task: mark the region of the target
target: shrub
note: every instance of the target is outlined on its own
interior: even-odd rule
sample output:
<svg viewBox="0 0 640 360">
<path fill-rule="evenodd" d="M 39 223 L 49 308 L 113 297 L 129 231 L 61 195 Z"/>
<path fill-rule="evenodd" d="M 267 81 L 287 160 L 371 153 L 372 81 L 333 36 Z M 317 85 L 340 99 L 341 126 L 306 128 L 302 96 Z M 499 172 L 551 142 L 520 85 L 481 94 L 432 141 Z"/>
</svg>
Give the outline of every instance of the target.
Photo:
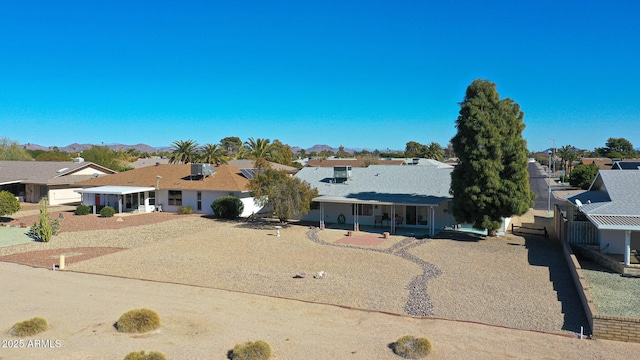
<svg viewBox="0 0 640 360">
<path fill-rule="evenodd" d="M 116 327 L 119 332 L 132 333 L 140 333 L 158 329 L 161 325 L 161 321 L 159 315 L 153 310 L 144 308 L 140 309 L 136 309 L 128 311 L 119 318 L 116 324 Z"/>
<path fill-rule="evenodd" d="M 260 340 L 253 342 L 247 342 L 243 344 L 239 344 L 234 347 L 232 351 L 231 358 L 233 360 L 265 360 L 270 358 L 272 354 L 272 350 L 270 345 L 264 341 Z"/>
<path fill-rule="evenodd" d="M 411 359 L 420 359 L 426 357 L 430 353 L 432 349 L 432 345 L 430 341 L 426 338 L 417 338 L 412 335 L 405 335 L 392 344 L 392 348 L 394 353 L 404 358 Z"/>
<path fill-rule="evenodd" d="M 18 200 L 14 194 L 8 191 L 0 191 L 0 217 L 13 214 L 20 210 L 20 204 Z"/>
<path fill-rule="evenodd" d="M 145 354 L 145 351 L 141 351 L 139 352 L 132 352 L 127 355 L 124 359 L 125 360 L 166 360 L 166 356 L 163 353 L 154 351 L 149 352 L 149 354 Z"/>
<path fill-rule="evenodd" d="M 178 210 L 178 214 L 182 215 L 186 215 L 193 214 L 194 210 L 193 210 L 192 206 L 180 206 Z"/>
<path fill-rule="evenodd" d="M 226 219 L 233 219 L 238 217 L 244 211 L 244 206 L 241 200 L 235 197 L 231 196 L 224 196 L 218 198 L 212 203 L 211 208 L 213 209 L 215 217 Z"/>
<path fill-rule="evenodd" d="M 115 214 L 115 209 L 112 207 L 110 206 L 106 206 L 100 210 L 100 213 L 101 217 L 106 217 L 104 218 L 113 217 Z"/>
<path fill-rule="evenodd" d="M 87 215 L 91 213 L 91 207 L 90 207 L 86 205 L 79 205 L 76 209 L 74 213 L 76 214 L 74 215 Z"/>
<path fill-rule="evenodd" d="M 32 336 L 48 329 L 48 324 L 46 320 L 40 317 L 34 317 L 32 319 L 17 323 L 10 329 L 10 335 L 22 337 L 28 336 Z"/>
</svg>

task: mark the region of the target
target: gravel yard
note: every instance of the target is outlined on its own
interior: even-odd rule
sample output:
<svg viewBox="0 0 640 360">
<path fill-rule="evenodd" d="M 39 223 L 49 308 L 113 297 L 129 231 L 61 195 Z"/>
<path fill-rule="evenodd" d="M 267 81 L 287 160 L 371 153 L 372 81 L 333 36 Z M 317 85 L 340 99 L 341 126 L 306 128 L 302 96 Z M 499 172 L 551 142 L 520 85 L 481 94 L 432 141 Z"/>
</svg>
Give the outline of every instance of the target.
<svg viewBox="0 0 640 360">
<path fill-rule="evenodd" d="M 533 236 L 528 239 L 510 235 L 494 239 L 480 240 L 476 238 L 419 240 L 393 236 L 377 247 L 334 244 L 345 235 L 343 231 L 333 230 L 320 231 L 303 226 L 289 226 L 281 230 L 282 237 L 276 237 L 273 224 L 219 221 L 197 216 L 182 216 L 166 213 L 131 215 L 120 221 L 89 216 L 79 216 L 64 214 L 63 231 L 49 243 L 30 243 L 0 248 L 0 256 L 15 254 L 0 260 L 37 264 L 33 259 L 47 255 L 49 263 L 56 256 L 55 249 L 67 254 L 67 268 L 76 271 L 188 284 L 397 313 L 404 313 L 472 321 L 541 331 L 574 333 L 587 324 L 565 264 L 558 243 Z M 327 271 L 326 279 L 313 279 L 317 271 Z M 295 273 L 307 273 L 306 278 L 294 278 Z M 83 256 L 82 261 L 74 261 L 73 256 Z M 74 254 L 73 248 L 84 248 Z"/>
<path fill-rule="evenodd" d="M 590 286 L 589 290 L 593 298 L 596 309 L 600 314 L 622 316 L 640 318 L 640 278 L 625 277 L 585 258 L 579 258 L 583 275 L 588 282 Z"/>
<path fill-rule="evenodd" d="M 426 284 L 434 306 L 434 316 L 444 318 L 475 321 L 512 327 L 548 331 L 580 332 L 580 326 L 587 328 L 588 324 L 560 248 L 557 242 L 534 236 L 522 237 L 510 235 L 482 240 L 478 237 L 452 234 L 441 234 L 441 238 L 431 240 L 424 245 L 413 249 L 412 253 L 439 268 L 443 273 Z"/>
</svg>

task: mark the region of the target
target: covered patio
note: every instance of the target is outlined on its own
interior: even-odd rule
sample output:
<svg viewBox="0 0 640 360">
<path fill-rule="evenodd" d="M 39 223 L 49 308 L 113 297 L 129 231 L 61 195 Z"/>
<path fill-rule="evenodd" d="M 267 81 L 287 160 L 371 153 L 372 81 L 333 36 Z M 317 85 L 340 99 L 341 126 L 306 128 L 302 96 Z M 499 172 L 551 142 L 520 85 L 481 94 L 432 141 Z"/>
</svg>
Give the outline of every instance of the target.
<svg viewBox="0 0 640 360">
<path fill-rule="evenodd" d="M 105 186 L 74 190 L 82 195 L 82 205 L 92 206 L 94 215 L 98 212 L 100 207 L 107 206 L 112 206 L 120 215 L 124 212 L 151 212 L 161 210 L 155 203 L 156 193 L 156 188 L 152 187 Z"/>
<path fill-rule="evenodd" d="M 437 223 L 442 222 L 442 216 L 437 216 L 437 213 L 447 214 L 447 199 L 443 198 L 406 195 L 394 195 L 393 199 L 389 198 L 377 200 L 365 198 L 329 196 L 320 196 L 313 199 L 313 201 L 319 203 L 319 225 L 321 229 L 329 228 L 356 231 L 377 232 L 413 236 L 435 236 L 437 230 L 445 226 L 437 226 Z M 381 197 L 381 194 L 376 194 L 376 197 Z"/>
</svg>

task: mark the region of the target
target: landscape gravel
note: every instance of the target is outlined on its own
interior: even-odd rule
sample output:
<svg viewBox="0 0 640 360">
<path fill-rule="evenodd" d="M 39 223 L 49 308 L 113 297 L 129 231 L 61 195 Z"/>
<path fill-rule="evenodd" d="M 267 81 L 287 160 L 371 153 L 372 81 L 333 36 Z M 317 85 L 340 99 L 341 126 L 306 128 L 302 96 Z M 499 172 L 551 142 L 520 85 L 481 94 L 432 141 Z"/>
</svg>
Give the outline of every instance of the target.
<svg viewBox="0 0 640 360">
<path fill-rule="evenodd" d="M 355 246 L 335 243 L 345 232 L 336 230 L 320 230 L 303 226 L 287 226 L 281 230 L 281 237 L 275 236 L 274 223 L 225 222 L 196 216 L 180 216 L 173 214 L 144 214 L 130 216 L 112 226 L 121 226 L 110 230 L 91 230 L 91 222 L 98 220 L 86 218 L 86 229 L 67 221 L 67 228 L 49 243 L 30 243 L 0 248 L 0 255 L 23 253 L 25 257 L 37 256 L 35 250 L 84 248 L 88 251 L 95 251 L 95 257 L 68 265 L 70 270 L 223 289 L 380 311 L 463 320 L 541 331 L 575 333 L 587 323 L 558 244 L 552 241 L 534 237 L 525 238 L 511 235 L 494 239 L 455 238 L 454 234 L 443 234 L 444 238 L 420 240 L 393 236 L 378 247 Z M 325 279 L 295 278 L 296 273 L 314 274 L 319 271 L 327 271 Z M 100 248 L 127 248 L 110 254 L 100 254 Z"/>
<path fill-rule="evenodd" d="M 624 277 L 594 262 L 581 257 L 579 260 L 582 268 L 582 273 L 587 282 L 597 310 L 600 314 L 640 318 L 640 278 Z"/>
</svg>

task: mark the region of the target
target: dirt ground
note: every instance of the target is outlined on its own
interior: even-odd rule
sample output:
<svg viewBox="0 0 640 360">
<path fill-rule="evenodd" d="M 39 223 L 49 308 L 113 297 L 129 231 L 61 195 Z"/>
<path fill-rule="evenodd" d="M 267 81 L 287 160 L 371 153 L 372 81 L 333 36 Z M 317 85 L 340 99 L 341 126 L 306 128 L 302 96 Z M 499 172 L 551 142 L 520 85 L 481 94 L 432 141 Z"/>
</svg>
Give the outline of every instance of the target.
<svg viewBox="0 0 640 360">
<path fill-rule="evenodd" d="M 122 359 L 131 351 L 161 351 L 170 359 L 226 359 L 235 344 L 262 339 L 273 346 L 275 359 L 400 359 L 388 345 L 405 334 L 428 337 L 435 347 L 429 359 L 605 359 L 634 358 L 640 350 L 640 344 L 581 339 L 572 336 L 513 329 L 477 323 L 429 318 L 417 318 L 389 313 L 354 309 L 346 306 L 328 305 L 190 285 L 183 285 L 159 281 L 149 281 L 68 271 L 56 271 L 0 261 L 0 279 L 2 283 L 0 321 L 0 359 Z M 118 333 L 113 325 L 124 312 L 141 306 L 157 310 L 164 324 L 158 331 L 136 335 Z M 34 337 L 16 338 L 9 334 L 11 325 L 40 315 L 49 321 L 50 329 Z M 130 225 L 139 220 L 126 220 L 113 226 Z"/>
</svg>

